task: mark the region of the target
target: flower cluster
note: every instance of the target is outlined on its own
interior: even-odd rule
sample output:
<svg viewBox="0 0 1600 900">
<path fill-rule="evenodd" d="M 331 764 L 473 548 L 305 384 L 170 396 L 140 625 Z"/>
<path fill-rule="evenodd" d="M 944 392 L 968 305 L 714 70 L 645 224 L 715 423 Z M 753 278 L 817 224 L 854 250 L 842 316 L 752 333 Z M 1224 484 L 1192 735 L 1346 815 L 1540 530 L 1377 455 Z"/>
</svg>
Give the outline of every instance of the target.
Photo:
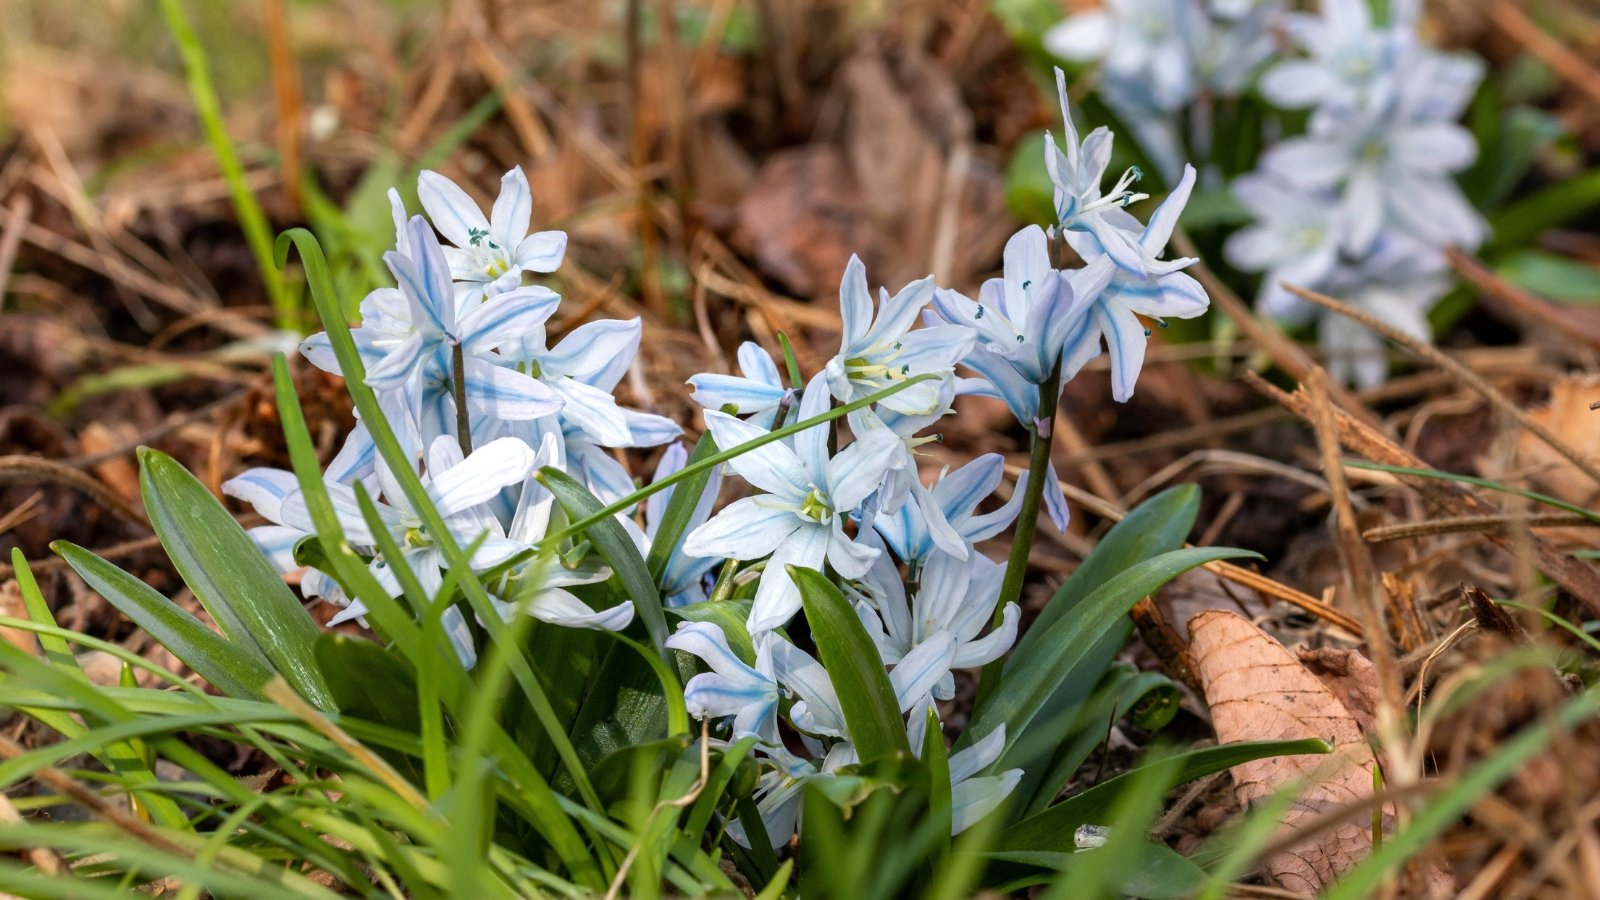
<svg viewBox="0 0 1600 900">
<path fill-rule="evenodd" d="M 1110 0 L 1103 6 L 1072 15 L 1043 35 L 1045 49 L 1066 60 L 1100 63 L 1101 77 L 1097 92 L 1133 132 L 1134 137 L 1168 181 L 1176 180 L 1183 163 L 1185 138 L 1197 158 L 1209 157 L 1212 126 L 1209 111 L 1214 99 L 1239 96 L 1275 50 L 1271 30 L 1283 8 L 1271 0 Z M 1187 134 L 1180 126 L 1180 112 L 1188 111 Z"/>
<path fill-rule="evenodd" d="M 954 697 L 956 672 L 998 660 L 1016 641 L 1019 607 L 1001 594 L 1002 568 L 977 546 L 1013 524 L 1030 485 L 1023 478 L 1008 501 L 987 503 L 1002 483 L 1003 459 L 992 453 L 924 478 L 921 451 L 961 395 L 1000 398 L 1035 439 L 1048 435 L 1061 385 L 1104 351 L 1110 354 L 1114 397 L 1127 400 L 1140 373 L 1150 323 L 1202 313 L 1208 298 L 1163 250 L 1194 181 L 1192 168 L 1145 224 L 1128 213 L 1136 171 L 1102 191 L 1112 135 L 1101 128 L 1080 141 L 1068 116 L 1065 147 L 1047 149 L 1060 215 L 1051 229 L 1025 228 L 1006 245 L 1004 271 L 970 298 L 925 278 L 873 298 L 864 264 L 852 258 L 839 288 L 842 335 L 838 351 L 809 381 L 786 383 L 768 352 L 749 342 L 738 350 L 739 374 L 702 373 L 689 380 L 709 437 L 722 450 L 744 447 L 724 465 L 754 490 L 718 509 L 721 470 L 695 502 L 681 543 L 657 550 L 659 599 L 681 622 L 665 643 L 707 667 L 685 684 L 684 699 L 693 716 L 717 721 L 720 739 L 755 738 L 768 769 L 758 785 L 757 805 L 774 846 L 787 842 L 797 822 L 801 786 L 857 762 L 854 744 L 831 676 L 790 629 L 804 603 L 793 570 L 826 573 L 852 605 L 887 669 L 911 747 L 919 747 L 936 702 Z M 527 234 L 532 203 L 523 173 L 513 169 L 487 218 L 458 186 L 425 172 L 418 191 L 428 217 L 409 217 L 392 192 L 398 246 L 384 258 L 397 284 L 366 296 L 353 337 L 368 384 L 438 517 L 415 510 L 377 449 L 369 423 L 359 423 L 324 475 L 345 542 L 365 558 L 377 583 L 396 597 L 417 588 L 437 605 L 464 666 L 476 662 L 478 628 L 454 597 L 432 521 L 465 549 L 499 615 L 528 615 L 565 627 L 620 630 L 630 626 L 638 599 L 607 608 L 589 586 L 612 577 L 581 537 L 550 547 L 566 515 L 534 474 L 548 466 L 567 472 L 603 502 L 625 506 L 636 496 L 631 476 L 610 450 L 664 446 L 654 478 L 667 478 L 688 463 L 676 423 L 618 404 L 612 392 L 640 348 L 639 320 L 581 324 L 550 347 L 546 327 L 561 298 L 528 277 L 558 268 L 566 242 L 556 231 Z M 297 547 L 315 532 L 308 505 L 290 472 L 254 468 L 223 486 L 271 521 L 252 534 L 283 572 L 300 571 L 303 593 L 343 606 L 334 621 L 360 619 L 367 611 L 328 572 L 298 568 Z M 1000 727 L 949 758 L 956 831 L 1000 804 L 1021 778 L 1018 770 L 995 771 L 1007 741 Z M 672 492 L 663 491 L 617 518 L 644 556 L 659 538 Z M 1052 470 L 1031 487 L 1063 529 L 1068 511 Z M 312 364 L 342 375 L 328 335 L 316 335 L 300 347 Z M 1070 252 L 1084 264 L 1066 269 L 1059 260 Z"/>
<path fill-rule="evenodd" d="M 1307 132 L 1268 148 L 1257 171 L 1235 180 L 1233 192 L 1257 220 L 1231 237 L 1225 248 L 1228 261 L 1243 270 L 1266 272 L 1259 302 L 1264 311 L 1286 319 L 1305 321 L 1313 308 L 1283 289 L 1284 282 L 1332 294 L 1421 339 L 1431 336 L 1425 313 L 1450 285 L 1443 248 L 1477 248 L 1486 227 L 1451 177 L 1475 160 L 1478 148 L 1470 132 L 1457 123 L 1482 74 L 1478 59 L 1441 53 L 1421 43 L 1416 33 L 1417 5 L 1393 3 L 1388 24 L 1375 25 L 1364 0 L 1323 0 L 1321 15 L 1286 15 L 1285 30 L 1308 57 L 1282 60 L 1262 73 L 1261 92 L 1283 108 L 1312 108 Z M 1380 337 L 1345 319 L 1323 320 L 1319 337 L 1334 377 L 1368 386 L 1382 382 L 1388 373 Z"/>
<path fill-rule="evenodd" d="M 525 613 L 562 626 L 617 630 L 632 622 L 630 603 L 596 611 L 567 589 L 609 577 L 604 567 L 554 551 L 532 554 L 552 529 L 555 498 L 531 476 L 546 465 L 572 473 L 600 498 L 615 499 L 633 491 L 632 475 L 606 450 L 671 443 L 682 431 L 669 419 L 620 406 L 611 393 L 636 356 L 641 336 L 640 321 L 599 320 L 578 327 L 550 348 L 545 326 L 561 299 L 549 288 L 524 283 L 526 274 L 555 272 L 565 252 L 566 236 L 559 232 L 528 233 L 532 208 L 530 186 L 520 168 L 507 173 L 488 218 L 459 187 L 431 171 L 419 178 L 419 196 L 430 219 L 407 216 L 397 192 L 390 191 L 398 244 L 384 259 L 398 286 L 375 290 L 360 302 L 361 326 L 352 331 L 366 374 L 393 431 L 427 485 L 430 500 L 459 544 L 472 549 L 471 567 L 493 576 L 486 586 L 504 616 Z M 402 591 L 396 568 L 404 566 L 431 598 L 440 591 L 446 566 L 432 535 L 377 452 L 369 430 L 360 422 L 324 474 L 346 540 L 369 560 L 373 576 L 397 597 Z M 273 524 L 252 531 L 259 545 L 285 572 L 297 570 L 293 548 L 316 530 L 291 472 L 255 468 L 224 484 L 224 491 L 248 502 Z M 366 614 L 328 574 L 311 568 L 302 575 L 302 592 L 345 607 L 333 622 L 359 618 Z M 448 607 L 443 620 L 464 663 L 471 665 L 477 654 L 470 625 L 457 606 Z M 326 333 L 304 341 L 300 352 L 319 368 L 342 375 Z M 358 501 L 358 488 L 368 493 L 401 558 L 387 557 Z"/>
<path fill-rule="evenodd" d="M 1390 2 L 1387 23 L 1374 23 L 1367 0 L 1322 0 L 1319 15 L 1291 12 L 1279 0 L 1110 0 L 1104 7 L 1070 16 L 1043 37 L 1046 48 L 1066 59 L 1099 63 L 1101 97 L 1130 127 L 1142 148 L 1169 181 L 1176 180 L 1185 145 L 1196 159 L 1212 155 L 1212 119 L 1219 100 L 1236 100 L 1253 84 L 1267 103 L 1285 110 L 1310 110 L 1306 131 L 1267 148 L 1255 171 L 1235 179 L 1229 188 L 1255 221 L 1230 237 L 1224 255 L 1239 270 L 1266 273 L 1257 303 L 1263 311 L 1292 323 L 1310 321 L 1317 310 L 1282 288 L 1285 283 L 1332 294 L 1413 335 L 1429 337 L 1426 312 L 1450 285 L 1443 248 L 1476 248 L 1486 228 L 1451 177 L 1476 159 L 1475 139 L 1457 123 L 1482 74 L 1479 60 L 1432 50 L 1417 37 L 1418 0 Z M 1333 376 L 1370 387 L 1387 375 L 1380 337 L 1347 320 L 1329 317 L 1320 323 L 1319 336 Z M 1284 58 L 1274 37 L 1281 34 L 1305 55 Z M 1208 184 L 1221 184 L 1221 173 L 1208 169 Z"/>
</svg>

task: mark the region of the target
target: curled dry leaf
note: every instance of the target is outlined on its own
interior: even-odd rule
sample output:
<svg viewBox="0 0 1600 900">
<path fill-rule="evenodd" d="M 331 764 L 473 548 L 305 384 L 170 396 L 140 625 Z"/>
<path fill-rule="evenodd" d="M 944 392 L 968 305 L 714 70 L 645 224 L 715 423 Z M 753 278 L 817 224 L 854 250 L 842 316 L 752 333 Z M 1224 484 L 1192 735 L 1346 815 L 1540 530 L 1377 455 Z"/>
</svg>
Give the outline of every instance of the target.
<svg viewBox="0 0 1600 900">
<path fill-rule="evenodd" d="M 1280 821 L 1286 830 L 1302 829 L 1333 809 L 1367 799 L 1372 795 L 1375 759 L 1357 720 L 1337 694 L 1277 641 L 1234 612 L 1216 609 L 1197 614 L 1189 623 L 1191 661 L 1212 712 L 1214 726 L 1219 742 L 1321 738 L 1335 746 L 1332 755 L 1278 757 L 1242 764 L 1231 769 L 1239 804 L 1248 809 L 1286 787 L 1302 791 Z M 1318 831 L 1300 844 L 1265 861 L 1265 874 L 1281 888 L 1311 893 L 1319 891 L 1371 852 L 1370 816 Z M 1359 692 L 1358 665 L 1349 659 L 1317 661 L 1334 664 L 1352 677 L 1342 680 Z M 1295 788 L 1296 783 L 1308 783 L 1310 788 Z"/>
<path fill-rule="evenodd" d="M 1548 404 L 1529 411 L 1529 416 L 1587 459 L 1600 462 L 1600 410 L 1590 410 L 1590 404 L 1600 400 L 1600 376 L 1576 375 L 1560 379 L 1553 384 Z M 1513 466 L 1508 474 L 1526 474 L 1535 488 L 1569 502 L 1588 507 L 1600 502 L 1600 486 L 1533 434 L 1524 431 L 1517 438 Z"/>
</svg>

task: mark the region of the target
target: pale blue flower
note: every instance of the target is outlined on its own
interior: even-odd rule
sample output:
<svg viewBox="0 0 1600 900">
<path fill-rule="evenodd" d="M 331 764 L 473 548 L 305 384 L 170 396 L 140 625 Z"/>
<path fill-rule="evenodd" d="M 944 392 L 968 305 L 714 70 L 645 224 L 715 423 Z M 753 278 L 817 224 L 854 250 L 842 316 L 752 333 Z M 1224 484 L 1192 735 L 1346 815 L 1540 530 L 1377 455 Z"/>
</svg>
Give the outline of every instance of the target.
<svg viewBox="0 0 1600 900">
<path fill-rule="evenodd" d="M 774 672 L 772 648 L 780 639 L 772 637 L 758 641 L 755 666 L 748 665 L 732 651 L 721 628 L 711 622 L 683 622 L 666 642 L 667 647 L 694 655 L 711 667 L 712 671 L 695 675 L 684 686 L 684 698 L 689 714 L 698 719 L 733 717 L 732 736 L 735 740 L 751 734 L 768 745 L 781 746 L 777 720 L 778 701 L 783 694 Z"/>
<path fill-rule="evenodd" d="M 1129 271 L 1119 265 L 1110 281 L 1097 296 L 1088 314 L 1066 339 L 1062 367 L 1063 378 L 1068 381 L 1088 362 L 1100 354 L 1102 339 L 1111 356 L 1112 392 L 1114 400 L 1125 403 L 1132 395 L 1142 366 L 1149 333 L 1140 315 L 1160 321 L 1169 318 L 1189 319 L 1204 313 L 1210 301 L 1203 288 L 1193 278 L 1177 270 L 1197 262 L 1192 257 L 1166 261 L 1159 259 L 1193 187 L 1195 175 L 1193 166 L 1186 166 L 1183 179 L 1152 215 L 1148 224 L 1136 235 L 1136 243 L 1145 262 L 1143 271 Z M 1065 237 L 1079 255 L 1091 261 L 1105 247 L 1090 233 L 1067 231 Z"/>
<path fill-rule="evenodd" d="M 898 558 L 918 571 L 938 546 L 929 527 L 929 509 L 937 511 L 937 518 L 952 528 L 964 544 L 971 545 L 997 535 L 1012 523 L 1020 509 L 1023 492 L 1015 490 L 1007 503 L 991 512 L 982 514 L 977 513 L 978 505 L 998 488 L 1003 476 L 1004 460 L 1000 454 L 989 452 L 952 471 L 942 471 L 927 494 L 927 500 L 918 499 L 915 506 L 909 504 L 892 514 L 880 514 L 872 524 Z"/>
<path fill-rule="evenodd" d="M 525 482 L 534 467 L 535 453 L 522 441 L 508 437 L 486 444 L 464 459 L 455 440 L 440 436 L 428 449 L 428 470 L 422 477 L 431 503 L 444 519 L 453 539 L 463 547 L 479 542 L 470 564 L 475 571 L 494 567 L 524 548 L 521 543 L 505 538 L 484 505 L 507 487 Z M 443 570 L 448 566 L 436 543 L 386 467 L 380 463 L 377 474 L 383 487 L 383 499 L 373 501 L 381 525 L 402 549 L 402 560 L 375 559 L 370 568 L 381 585 L 398 597 L 400 585 L 390 566 L 406 565 L 431 597 L 443 586 Z M 328 495 L 346 539 L 354 545 L 370 547 L 377 542 L 352 489 L 342 484 L 327 484 Z M 297 492 L 283 499 L 280 512 L 284 524 L 311 533 L 315 528 L 303 495 Z M 356 601 L 336 618 L 343 621 L 365 615 L 365 607 Z"/>
<path fill-rule="evenodd" d="M 1081 321 L 1116 272 L 1110 257 L 1099 255 L 1085 268 L 1066 272 L 1055 270 L 1050 261 L 1048 239 L 1043 228 L 1029 225 L 1010 237 L 1005 248 L 1003 276 L 985 281 L 975 302 L 952 290 L 939 289 L 934 300 L 935 311 L 948 322 L 965 325 L 976 331 L 980 342 L 994 354 L 1007 360 L 1024 380 L 1041 385 L 1055 372 L 1068 336 L 1081 327 Z"/>
<path fill-rule="evenodd" d="M 899 440 L 884 430 L 870 430 L 830 459 L 828 452 L 828 428 L 818 426 L 795 435 L 793 447 L 783 442 L 771 443 L 731 459 L 727 466 L 765 493 L 735 501 L 687 536 L 681 551 L 690 556 L 754 560 L 769 556 L 750 613 L 749 627 L 752 634 L 768 631 L 786 623 L 800 606 L 800 595 L 786 569 L 789 564 L 821 571 L 825 561 L 847 579 L 863 575 L 877 552 L 849 536 L 843 527 L 850 512 L 876 490 L 902 448 Z M 703 417 L 718 447 L 731 448 L 767 434 L 759 427 L 723 413 L 707 410 Z M 799 407 L 802 420 L 821 413 L 830 400 L 820 374 L 807 387 Z"/>
<path fill-rule="evenodd" d="M 532 211 L 531 190 L 520 165 L 502 176 L 501 189 L 488 218 L 458 185 L 430 170 L 420 174 L 417 194 L 436 228 L 455 246 L 445 250 L 452 278 L 458 281 L 481 284 L 498 281 L 510 274 L 519 284 L 522 272 L 549 273 L 557 270 L 564 255 L 568 238 L 563 231 L 528 232 Z"/>
<path fill-rule="evenodd" d="M 954 697 L 954 680 L 949 670 L 981 667 L 1006 653 L 1015 641 L 1020 612 L 1015 603 L 1008 603 L 1002 612 L 1002 623 L 986 635 L 979 636 L 993 616 L 1003 578 L 1003 567 L 975 552 L 964 559 L 935 551 L 921 571 L 917 592 L 908 605 L 904 585 L 892 563 L 880 556 L 864 579 L 850 592 L 856 596 L 858 612 L 886 663 L 897 663 L 930 642 L 948 640 L 951 650 L 946 669 L 928 688 L 931 695 L 945 701 Z"/>
<path fill-rule="evenodd" d="M 1339 213 L 1343 227 L 1342 250 L 1358 256 L 1367 253 L 1380 231 L 1389 223 L 1437 246 L 1477 247 L 1483 238 L 1486 226 L 1449 175 L 1472 164 L 1478 151 L 1471 133 L 1456 123 L 1440 121 L 1410 121 L 1394 116 L 1390 107 L 1398 98 L 1391 93 L 1376 100 L 1372 105 L 1337 116 L 1315 117 L 1311 133 L 1276 144 L 1263 154 L 1261 168 L 1283 182 L 1309 191 L 1336 190 L 1340 193 Z"/>
<path fill-rule="evenodd" d="M 692 398 L 703 407 L 745 417 L 758 426 L 770 430 L 780 409 L 793 402 L 794 390 L 784 387 L 778 369 L 771 356 L 757 344 L 747 341 L 740 345 L 737 355 L 741 376 L 705 373 L 695 375 L 687 380 L 693 391 Z"/>
<path fill-rule="evenodd" d="M 1316 289 L 1339 262 L 1338 244 L 1342 235 L 1336 198 L 1328 191 L 1309 192 L 1295 189 L 1264 173 L 1252 173 L 1237 178 L 1230 187 L 1235 196 L 1256 220 L 1227 237 L 1223 253 L 1230 264 L 1244 272 L 1265 272 L 1257 299 L 1259 308 L 1276 318 L 1303 319 L 1308 317 L 1308 305 L 1284 289 L 1284 283 Z"/>
<path fill-rule="evenodd" d="M 964 327 L 940 326 L 911 330 L 923 308 L 933 299 L 935 287 L 931 276 L 912 282 L 892 297 L 883 289 L 875 312 L 862 262 L 853 254 L 839 286 L 843 329 L 840 351 L 825 365 L 827 386 L 837 400 L 849 403 L 919 375 L 935 373 L 947 380 L 953 377 L 954 366 L 973 343 L 973 335 Z M 935 411 L 940 399 L 940 380 L 932 379 L 903 390 L 879 403 L 884 408 L 910 416 Z"/>
<path fill-rule="evenodd" d="M 1003 723 L 985 736 L 968 747 L 951 755 L 949 761 L 952 784 L 952 834 L 959 834 L 1000 806 L 1020 782 L 1023 772 L 1020 768 L 1009 769 L 993 775 L 981 776 L 977 774 L 991 767 L 1004 750 L 1006 731 Z"/>
<path fill-rule="evenodd" d="M 1194 0 L 1108 0 L 1105 6 L 1074 14 L 1045 33 L 1042 40 L 1047 50 L 1066 59 L 1082 61 L 1099 60 L 1108 76 L 1144 84 L 1161 110 L 1175 110 L 1187 104 L 1195 94 L 1196 84 L 1186 26 L 1193 28 L 1191 11 L 1198 11 Z"/>
<path fill-rule="evenodd" d="M 609 448 L 657 446 L 681 435 L 681 429 L 669 419 L 620 406 L 612 393 L 633 362 L 642 337 L 642 322 L 636 318 L 628 320 L 597 320 L 576 327 L 550 349 L 543 323 L 509 336 L 500 345 L 502 363 L 539 381 L 564 402 L 559 413 L 564 432 L 580 433 L 597 446 Z M 491 302 L 498 302 L 498 297 L 491 295 Z"/>
<path fill-rule="evenodd" d="M 769 638 L 776 678 L 796 699 L 788 716 L 795 728 L 812 735 L 848 738 L 848 726 L 835 688 L 825 668 L 807 653 L 774 636 Z M 904 713 L 925 700 L 943 680 L 948 678 L 955 651 L 954 642 L 948 633 L 938 632 L 932 634 L 893 661 L 889 677 L 900 711 Z"/>
<path fill-rule="evenodd" d="M 491 598 L 505 620 L 521 612 L 548 623 L 567 627 L 620 632 L 632 622 L 636 610 L 628 599 L 608 608 L 595 610 L 565 588 L 602 582 L 611 577 L 611 570 L 587 558 L 571 566 L 552 549 L 502 576 L 490 586 Z M 534 548 L 547 537 L 556 502 L 553 494 L 538 480 L 530 480 L 523 484 L 504 537 L 522 549 Z M 537 472 L 546 467 L 563 468 L 559 437 L 548 433 L 543 439 L 530 471 Z M 485 529 L 495 536 L 495 522 L 484 516 Z"/>
<path fill-rule="evenodd" d="M 1367 0 L 1320 0 L 1320 14 L 1292 13 L 1284 17 L 1284 30 L 1295 43 L 1310 54 L 1310 58 L 1280 60 L 1263 73 L 1260 87 L 1264 96 L 1274 104 L 1289 108 L 1303 108 L 1327 102 L 1354 103 L 1392 72 L 1397 55 L 1406 52 L 1413 40 L 1412 23 L 1404 20 L 1389 28 L 1375 26 Z"/>
<path fill-rule="evenodd" d="M 1433 335 L 1426 313 L 1451 286 L 1452 281 L 1447 260 L 1439 249 L 1402 233 L 1386 232 L 1375 241 L 1372 252 L 1357 264 L 1341 266 L 1319 289 L 1420 340 L 1429 341 Z M 1386 339 L 1344 316 L 1324 315 L 1320 319 L 1318 336 L 1330 377 L 1368 389 L 1383 383 L 1389 373 Z"/>
<path fill-rule="evenodd" d="M 271 524 L 253 527 L 247 533 L 278 572 L 286 575 L 301 570 L 300 591 L 307 598 L 323 600 L 341 608 L 349 604 L 348 596 L 332 577 L 314 568 L 302 568 L 294 559 L 294 549 L 299 542 L 315 535 L 312 529 L 287 525 L 282 510 L 285 500 L 299 492 L 296 475 L 285 470 L 257 467 L 248 470 L 222 484 L 223 493 L 248 503 Z"/>
<path fill-rule="evenodd" d="M 352 332 L 366 365 L 366 380 L 377 392 L 403 392 L 426 440 L 454 432 L 456 414 L 453 387 L 453 352 L 459 346 L 464 359 L 465 389 L 470 417 L 487 416 L 503 420 L 524 420 L 549 415 L 561 409 L 561 398 L 534 379 L 493 362 L 493 348 L 513 336 L 541 326 L 559 304 L 559 297 L 543 287 L 518 288 L 466 310 L 459 310 L 438 241 L 424 219 L 415 216 L 409 224 L 410 255 L 390 252 L 385 257 L 400 289 L 379 289 L 362 301 L 363 325 Z M 301 351 L 310 361 L 328 371 L 340 373 L 325 333 L 305 341 Z"/>
<path fill-rule="evenodd" d="M 1048 174 L 1053 184 L 1057 228 L 1069 232 L 1091 233 L 1116 264 L 1125 269 L 1140 271 L 1145 267 L 1145 257 L 1133 235 L 1140 228 L 1137 222 L 1124 208 L 1149 196 L 1130 189 L 1143 176 L 1136 167 L 1128 169 L 1109 192 L 1102 193 L 1102 184 L 1111 156 L 1114 137 L 1106 127 L 1098 127 L 1080 142 L 1069 110 L 1064 73 L 1056 68 L 1056 78 L 1064 131 L 1064 151 L 1047 131 L 1045 145 L 1045 161 Z"/>
</svg>

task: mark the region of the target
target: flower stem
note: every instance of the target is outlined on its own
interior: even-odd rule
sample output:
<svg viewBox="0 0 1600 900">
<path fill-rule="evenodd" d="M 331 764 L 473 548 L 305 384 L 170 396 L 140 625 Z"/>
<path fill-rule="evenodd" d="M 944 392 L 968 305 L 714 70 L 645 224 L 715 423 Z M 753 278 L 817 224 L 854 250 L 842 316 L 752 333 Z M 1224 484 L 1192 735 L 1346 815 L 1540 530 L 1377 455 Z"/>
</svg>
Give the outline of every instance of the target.
<svg viewBox="0 0 1600 900">
<path fill-rule="evenodd" d="M 455 401 L 459 444 L 464 457 L 470 455 L 473 451 L 470 427 L 470 422 L 466 399 L 466 388 L 464 366 L 464 353 L 461 345 L 457 342 L 452 349 L 452 385 Z"/>
<path fill-rule="evenodd" d="M 1000 593 L 992 617 L 991 627 L 996 627 L 1001 623 L 1005 606 L 1012 602 L 1019 602 L 1045 490 L 1053 440 L 1053 425 L 1060 393 L 1061 368 L 1059 360 L 1050 376 L 1040 387 L 1039 415 L 1036 421 L 1028 426 L 1030 435 L 1030 454 L 1026 486 Z M 981 673 L 978 695 L 979 702 L 996 686 L 1004 665 L 1004 657 L 986 664 Z"/>
</svg>

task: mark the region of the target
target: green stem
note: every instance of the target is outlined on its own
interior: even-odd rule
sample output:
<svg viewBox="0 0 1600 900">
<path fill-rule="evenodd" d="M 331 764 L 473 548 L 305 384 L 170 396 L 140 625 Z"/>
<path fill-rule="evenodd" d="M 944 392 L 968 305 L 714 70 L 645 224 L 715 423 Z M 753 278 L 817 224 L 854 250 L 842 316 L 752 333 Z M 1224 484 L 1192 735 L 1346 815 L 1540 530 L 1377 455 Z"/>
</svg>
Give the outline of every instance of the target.
<svg viewBox="0 0 1600 900">
<path fill-rule="evenodd" d="M 1028 478 L 999 597 L 993 613 L 991 627 L 996 627 L 1002 622 L 1004 606 L 1020 600 L 1045 489 L 1053 439 L 1053 425 L 1060 393 L 1061 372 L 1059 360 L 1050 376 L 1040 387 L 1039 415 L 1035 422 L 1029 425 L 1030 451 Z M 995 688 L 1004 666 L 1003 656 L 984 666 L 979 680 L 978 703 Z"/>
<path fill-rule="evenodd" d="M 466 397 L 466 384 L 464 368 L 464 353 L 461 345 L 457 343 L 452 348 L 452 385 L 455 402 L 459 444 L 464 457 L 470 455 L 473 451 Z"/>
</svg>

